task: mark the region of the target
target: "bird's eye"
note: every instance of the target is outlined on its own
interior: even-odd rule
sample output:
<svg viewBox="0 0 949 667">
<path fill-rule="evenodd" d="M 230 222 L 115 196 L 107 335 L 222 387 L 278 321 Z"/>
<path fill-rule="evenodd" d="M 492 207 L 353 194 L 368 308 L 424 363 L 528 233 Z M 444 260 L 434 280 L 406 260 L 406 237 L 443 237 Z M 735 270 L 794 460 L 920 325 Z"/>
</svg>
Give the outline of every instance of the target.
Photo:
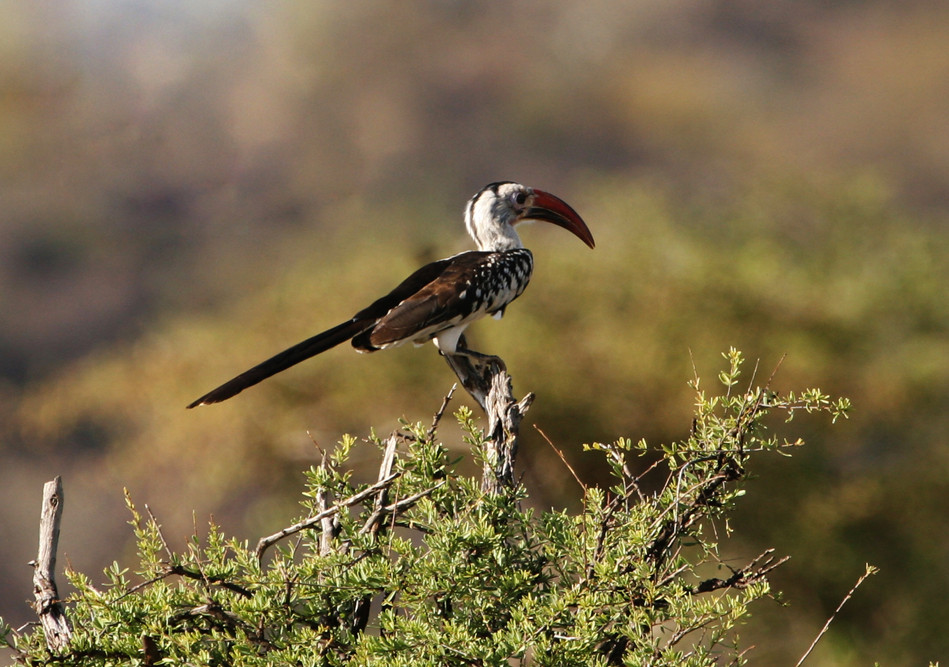
<svg viewBox="0 0 949 667">
<path fill-rule="evenodd" d="M 526 192 L 521 191 L 515 193 L 512 197 L 513 203 L 518 207 L 522 207 L 526 204 L 528 197 Z"/>
</svg>

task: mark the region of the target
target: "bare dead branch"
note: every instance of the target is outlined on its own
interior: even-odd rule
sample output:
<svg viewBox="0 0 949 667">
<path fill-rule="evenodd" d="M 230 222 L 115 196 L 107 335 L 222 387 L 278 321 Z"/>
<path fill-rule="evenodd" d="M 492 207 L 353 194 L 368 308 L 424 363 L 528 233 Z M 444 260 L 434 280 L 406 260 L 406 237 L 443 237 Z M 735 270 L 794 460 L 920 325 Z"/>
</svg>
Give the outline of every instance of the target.
<svg viewBox="0 0 949 667">
<path fill-rule="evenodd" d="M 534 395 L 529 393 L 519 401 L 514 400 L 512 381 L 501 358 L 474 353 L 468 354 L 445 355 L 445 359 L 461 381 L 462 385 L 484 410 L 488 419 L 485 444 L 482 489 L 487 494 L 498 494 L 505 488 L 515 487 L 514 464 L 518 447 L 519 425 L 534 399 Z M 458 343 L 460 349 L 469 349 L 463 334 Z"/>
<path fill-rule="evenodd" d="M 326 514 L 320 521 L 321 526 L 319 554 L 322 556 L 328 556 L 333 550 L 333 541 L 337 533 L 337 524 L 334 516 L 327 512 L 329 505 L 329 500 L 327 492 L 325 488 L 320 488 L 316 494 L 316 505 L 320 514 Z M 322 451 L 321 467 L 326 468 L 326 452 Z"/>
<path fill-rule="evenodd" d="M 381 520 L 385 513 L 384 509 L 388 501 L 388 487 L 384 486 L 377 492 L 373 507 L 373 511 L 362 528 L 360 529 L 359 534 L 365 534 L 370 533 L 374 535 L 378 532 L 381 526 Z M 393 433 L 387 440 L 377 479 L 381 480 L 392 474 L 392 468 L 394 464 L 396 448 L 399 440 L 398 433 Z"/>
<path fill-rule="evenodd" d="M 34 607 L 44 630 L 47 646 L 51 652 L 57 652 L 66 648 L 71 640 L 71 627 L 66 616 L 63 604 L 59 598 L 54 576 L 64 497 L 61 477 L 57 476 L 54 480 L 47 482 L 44 486 L 40 525 L 38 554 L 37 559 L 33 561 Z"/>
<path fill-rule="evenodd" d="M 372 513 L 360 531 L 360 534 L 370 534 L 374 541 L 383 529 L 384 509 L 388 501 L 388 485 L 384 485 L 377 491 Z M 368 624 L 372 599 L 372 595 L 367 595 L 356 601 L 352 616 L 351 630 L 356 633 L 362 633 Z M 392 433 L 387 440 L 378 476 L 380 481 L 391 475 L 399 438 L 398 433 Z"/>
</svg>

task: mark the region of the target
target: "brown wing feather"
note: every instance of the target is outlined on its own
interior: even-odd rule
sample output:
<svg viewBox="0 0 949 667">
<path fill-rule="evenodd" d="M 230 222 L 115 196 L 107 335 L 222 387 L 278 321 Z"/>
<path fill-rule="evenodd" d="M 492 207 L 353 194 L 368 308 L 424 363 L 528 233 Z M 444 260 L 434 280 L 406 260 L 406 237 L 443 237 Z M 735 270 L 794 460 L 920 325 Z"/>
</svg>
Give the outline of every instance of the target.
<svg viewBox="0 0 949 667">
<path fill-rule="evenodd" d="M 415 271 L 390 292 L 353 316 L 353 320 L 377 320 L 385 316 L 389 311 L 439 277 L 451 264 L 455 257 L 451 257 L 430 263 Z"/>
<path fill-rule="evenodd" d="M 450 326 L 468 313 L 461 295 L 471 283 L 476 269 L 492 252 L 471 251 L 454 256 L 442 269 L 439 275 L 391 308 L 375 325 L 354 338 L 352 342 L 357 349 L 372 350 L 413 339 L 428 329 L 431 336 L 438 331 L 440 325 Z"/>
</svg>

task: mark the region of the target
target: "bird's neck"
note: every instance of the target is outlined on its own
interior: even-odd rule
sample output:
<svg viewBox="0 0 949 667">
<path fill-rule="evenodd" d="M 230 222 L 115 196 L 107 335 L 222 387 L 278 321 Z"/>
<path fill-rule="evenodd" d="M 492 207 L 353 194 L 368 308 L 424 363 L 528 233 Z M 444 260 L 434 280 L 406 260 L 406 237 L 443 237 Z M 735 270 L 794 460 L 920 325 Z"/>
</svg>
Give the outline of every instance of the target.
<svg viewBox="0 0 949 667">
<path fill-rule="evenodd" d="M 474 204 L 466 213 L 466 228 L 480 251 L 486 251 L 501 252 L 524 247 L 511 222 L 499 220 L 502 212 L 491 210 L 490 203 L 486 202 L 474 202 Z"/>
<path fill-rule="evenodd" d="M 501 228 L 491 228 L 478 230 L 478 235 L 472 234 L 479 250 L 485 251 L 500 252 L 517 249 L 523 247 L 521 240 L 513 228 L 509 226 Z"/>
</svg>

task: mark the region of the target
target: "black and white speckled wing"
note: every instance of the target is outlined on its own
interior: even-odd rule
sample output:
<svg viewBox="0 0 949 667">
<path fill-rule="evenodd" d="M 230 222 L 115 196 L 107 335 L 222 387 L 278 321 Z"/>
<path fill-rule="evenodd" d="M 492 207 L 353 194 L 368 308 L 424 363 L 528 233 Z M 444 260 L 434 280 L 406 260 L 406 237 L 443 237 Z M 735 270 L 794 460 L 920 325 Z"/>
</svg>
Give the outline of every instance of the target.
<svg viewBox="0 0 949 667">
<path fill-rule="evenodd" d="M 464 326 L 484 316 L 502 312 L 507 305 L 523 293 L 530 279 L 533 263 L 530 251 L 522 248 L 503 252 L 473 251 L 451 257 L 439 276 L 391 309 L 373 326 L 353 338 L 353 344 L 358 350 L 371 351 L 400 345 L 406 342 L 423 343 L 455 328 L 459 336 Z M 449 351 L 453 351 L 455 338 L 449 337 Z"/>
</svg>

